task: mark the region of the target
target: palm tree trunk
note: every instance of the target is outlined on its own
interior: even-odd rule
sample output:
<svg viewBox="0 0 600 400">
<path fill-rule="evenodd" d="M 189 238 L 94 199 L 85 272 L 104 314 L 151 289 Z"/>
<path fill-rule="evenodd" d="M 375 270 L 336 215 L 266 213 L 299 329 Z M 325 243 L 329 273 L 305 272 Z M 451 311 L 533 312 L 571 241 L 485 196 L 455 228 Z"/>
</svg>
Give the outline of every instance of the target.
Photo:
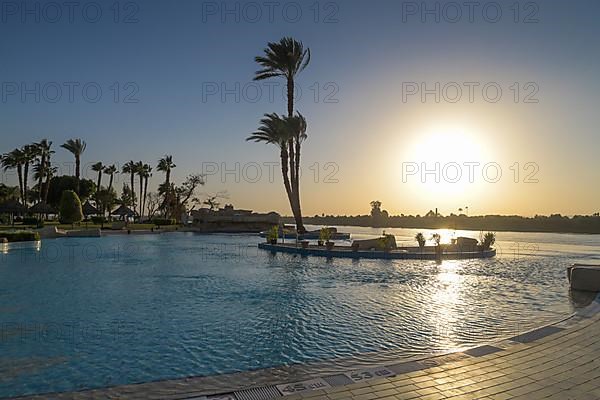
<svg viewBox="0 0 600 400">
<path fill-rule="evenodd" d="M 139 176 L 140 183 L 139 184 L 140 191 L 139 202 L 139 207 L 140 213 L 139 211 L 140 217 L 140 223 L 143 216 L 142 198 L 143 196 L 143 177 L 141 176 Z"/>
<path fill-rule="evenodd" d="M 136 205 L 135 198 L 134 179 L 134 172 L 131 172 L 130 174 L 131 188 L 133 208 L 135 211 Z"/>
<path fill-rule="evenodd" d="M 289 164 L 291 187 L 291 204 L 296 224 L 297 231 L 300 233 L 304 233 L 306 231 L 303 225 L 301 212 L 299 190 L 299 176 L 300 154 L 300 145 L 299 138 L 297 137 L 292 139 L 288 142 Z M 295 83 L 293 77 L 287 77 L 287 105 L 288 117 L 292 119 L 294 112 L 294 103 Z"/>
<path fill-rule="evenodd" d="M 43 193 L 42 187 L 43 177 L 45 173 L 46 169 L 46 166 L 45 155 L 42 155 L 40 162 L 40 166 L 41 170 L 39 171 L 38 186 L 38 201 L 40 202 L 42 201 Z"/>
<path fill-rule="evenodd" d="M 112 188 L 113 184 L 113 180 L 114 174 L 110 174 L 109 185 L 108 189 L 109 193 Z"/>
<path fill-rule="evenodd" d="M 46 176 L 46 182 L 44 188 L 43 202 L 47 204 L 48 195 L 49 193 L 50 179 L 50 175 L 49 171 L 47 171 Z"/>
<path fill-rule="evenodd" d="M 27 196 L 28 184 L 29 166 L 29 162 L 24 163 L 23 182 L 23 203 L 26 207 L 27 205 Z"/>
<path fill-rule="evenodd" d="M 75 155 L 76 169 L 75 171 L 76 183 L 77 194 L 80 195 L 80 157 L 77 155 Z"/>
<path fill-rule="evenodd" d="M 288 155 L 287 151 L 284 146 L 280 153 L 282 174 L 285 188 L 288 198 L 292 212 L 296 222 L 298 223 L 297 212 L 294 195 L 290 181 L 288 171 Z"/>
<path fill-rule="evenodd" d="M 293 116 L 294 108 L 294 101 L 295 83 L 293 77 L 288 77 L 287 82 L 287 99 L 288 117 L 292 117 Z"/>
<path fill-rule="evenodd" d="M 18 166 L 17 164 L 17 171 L 19 183 L 19 186 L 20 194 L 21 201 L 24 205 L 24 198 L 25 200 L 23 185 L 23 167 L 20 163 Z"/>
<path fill-rule="evenodd" d="M 306 231 L 303 225 L 300 201 L 299 181 L 300 165 L 300 158 L 301 144 L 299 136 L 297 134 L 295 144 L 296 145 L 295 152 L 295 169 L 296 167 L 295 175 L 295 179 L 293 191 L 294 192 L 297 211 L 297 217 L 296 219 L 297 229 L 300 233 L 304 233 Z"/>
<path fill-rule="evenodd" d="M 149 179 L 147 176 L 145 179 L 144 188 L 144 192 L 142 204 L 142 210 L 144 210 L 145 212 L 146 206 L 146 202 L 148 183 Z"/>
<path fill-rule="evenodd" d="M 99 171 L 98 174 L 97 187 L 97 191 L 99 191 L 101 187 L 102 171 Z"/>
</svg>

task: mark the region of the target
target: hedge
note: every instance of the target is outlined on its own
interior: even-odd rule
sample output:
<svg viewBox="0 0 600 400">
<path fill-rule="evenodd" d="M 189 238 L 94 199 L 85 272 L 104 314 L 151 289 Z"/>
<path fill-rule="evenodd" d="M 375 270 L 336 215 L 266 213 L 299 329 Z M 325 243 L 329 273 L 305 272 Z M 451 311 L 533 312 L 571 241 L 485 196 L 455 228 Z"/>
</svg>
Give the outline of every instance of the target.
<svg viewBox="0 0 600 400">
<path fill-rule="evenodd" d="M 25 225 L 28 225 L 43 226 L 44 223 L 43 220 L 39 219 L 35 217 L 24 217 L 22 222 L 24 226 Z"/>
<path fill-rule="evenodd" d="M 101 224 L 109 222 L 107 221 L 109 220 L 105 217 L 99 216 L 92 216 L 91 219 L 92 223 L 98 225 L 96 224 Z"/>
<path fill-rule="evenodd" d="M 0 243 L 4 237 L 10 242 L 40 241 L 41 240 L 39 232 L 25 231 L 17 231 L 15 232 L 0 232 Z"/>
<path fill-rule="evenodd" d="M 176 220 L 174 219 L 155 219 L 151 222 L 158 226 L 165 226 L 174 225 L 176 224 Z"/>
</svg>

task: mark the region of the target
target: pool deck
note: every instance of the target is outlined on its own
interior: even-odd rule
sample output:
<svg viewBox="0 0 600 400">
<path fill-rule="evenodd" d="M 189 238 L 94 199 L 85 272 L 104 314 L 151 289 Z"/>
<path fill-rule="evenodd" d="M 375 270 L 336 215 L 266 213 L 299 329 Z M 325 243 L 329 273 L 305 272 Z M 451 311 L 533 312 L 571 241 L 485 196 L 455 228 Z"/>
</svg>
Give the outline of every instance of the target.
<svg viewBox="0 0 600 400">
<path fill-rule="evenodd" d="M 230 391 L 207 390 L 211 378 L 193 378 L 119 386 L 109 388 L 57 394 L 22 397 L 28 399 L 89 399 L 112 398 L 140 399 L 253 400 L 283 399 L 287 400 L 316 399 L 336 400 L 340 399 L 359 400 L 383 399 L 390 400 L 413 399 L 492 399 L 496 400 L 515 399 L 571 399 L 594 400 L 600 399 L 600 296 L 591 305 L 568 318 L 516 336 L 465 351 L 383 366 L 326 376 L 312 376 L 301 382 L 288 382 L 279 374 L 272 374 L 272 385 L 255 388 L 251 383 L 253 372 L 239 375 L 251 377 L 240 387 L 240 381 L 234 374 L 229 381 Z"/>
</svg>

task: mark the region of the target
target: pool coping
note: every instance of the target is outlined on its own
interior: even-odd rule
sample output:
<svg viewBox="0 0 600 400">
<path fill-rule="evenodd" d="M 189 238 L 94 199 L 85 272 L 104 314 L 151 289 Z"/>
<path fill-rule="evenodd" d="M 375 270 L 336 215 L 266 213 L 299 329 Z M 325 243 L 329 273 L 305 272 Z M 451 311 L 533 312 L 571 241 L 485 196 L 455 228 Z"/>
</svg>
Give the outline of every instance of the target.
<svg viewBox="0 0 600 400">
<path fill-rule="evenodd" d="M 396 363 L 391 362 L 366 364 L 359 368 L 353 367 L 332 373 L 310 373 L 312 367 L 328 362 L 319 362 L 253 370 L 236 373 L 207 376 L 170 379 L 67 392 L 54 392 L 14 397 L 5 399 L 18 399 L 63 398 L 72 398 L 77 394 L 87 397 L 106 396 L 127 397 L 136 393 L 153 393 L 152 398 L 179 400 L 250 400 L 283 399 L 290 395 L 300 394 L 309 396 L 311 392 L 365 382 L 376 384 L 380 380 L 444 365 L 452 362 L 499 353 L 526 344 L 532 344 L 539 340 L 576 326 L 600 313 L 600 292 L 589 305 L 567 316 L 541 326 L 510 337 L 503 337 L 475 347 L 441 353 L 403 359 Z M 266 384 L 252 384 L 255 377 L 269 378 Z"/>
</svg>

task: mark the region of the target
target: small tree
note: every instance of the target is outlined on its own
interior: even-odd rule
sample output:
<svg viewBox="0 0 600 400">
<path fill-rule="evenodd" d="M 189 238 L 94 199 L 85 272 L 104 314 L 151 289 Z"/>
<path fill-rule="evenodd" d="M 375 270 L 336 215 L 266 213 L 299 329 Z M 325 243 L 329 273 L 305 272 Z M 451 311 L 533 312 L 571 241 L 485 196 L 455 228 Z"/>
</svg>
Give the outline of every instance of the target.
<svg viewBox="0 0 600 400">
<path fill-rule="evenodd" d="M 432 239 L 435 243 L 438 248 L 440 245 L 441 239 L 441 235 L 437 233 L 436 233 L 432 235 Z"/>
<path fill-rule="evenodd" d="M 416 240 L 421 251 L 422 252 L 424 247 L 426 243 L 426 240 L 423 234 L 421 233 L 417 233 L 415 237 L 415 241 Z"/>
<path fill-rule="evenodd" d="M 482 241 L 481 239 L 481 243 L 482 247 L 486 250 L 489 250 L 491 247 L 495 242 L 495 233 L 491 232 L 487 232 L 483 237 Z"/>
<path fill-rule="evenodd" d="M 70 224 L 74 225 L 74 224 L 82 221 L 84 216 L 83 215 L 81 202 L 79 197 L 74 191 L 70 190 L 65 190 L 62 195 L 59 210 L 61 223 Z"/>
</svg>

